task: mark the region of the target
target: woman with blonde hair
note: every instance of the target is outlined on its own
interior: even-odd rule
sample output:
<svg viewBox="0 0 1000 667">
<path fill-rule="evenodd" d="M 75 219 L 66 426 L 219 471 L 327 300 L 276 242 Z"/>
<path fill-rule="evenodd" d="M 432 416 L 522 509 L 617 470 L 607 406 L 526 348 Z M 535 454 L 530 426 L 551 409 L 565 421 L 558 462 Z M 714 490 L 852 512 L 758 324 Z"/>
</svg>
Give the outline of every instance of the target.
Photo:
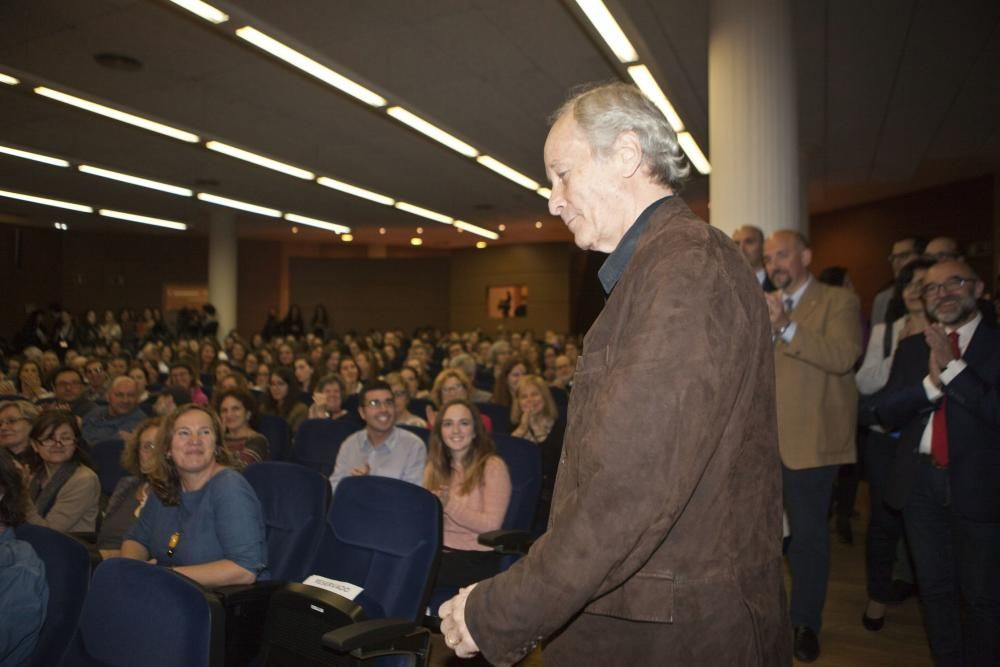
<svg viewBox="0 0 1000 667">
<path fill-rule="evenodd" d="M 251 486 L 236 469 L 235 457 L 223 446 L 223 427 L 218 416 L 206 406 L 189 404 L 181 407 L 166 418 L 157 440 L 158 450 L 165 472 L 161 479 L 151 479 L 152 494 L 122 544 L 121 556 L 169 566 L 206 587 L 250 583 L 268 577 L 264 522 L 260 503 Z"/>
<path fill-rule="evenodd" d="M 534 528 L 535 532 L 543 531 L 547 524 L 556 475 L 562 450 L 565 425 L 546 382 L 539 375 L 526 375 L 521 377 L 517 386 L 511 414 L 512 423 L 517 425 L 511 435 L 539 444 L 542 464 L 542 481 L 539 504 L 536 514 Z"/>
<path fill-rule="evenodd" d="M 443 506 L 444 524 L 443 548 L 437 582 L 438 586 L 461 587 L 494 575 L 498 571 L 501 555 L 477 543 L 478 534 L 501 528 L 511 497 L 511 480 L 505 463 L 496 453 L 495 445 L 484 429 L 475 405 L 463 398 L 445 403 L 432 431 L 424 477 L 424 486 L 438 496 Z"/>
</svg>

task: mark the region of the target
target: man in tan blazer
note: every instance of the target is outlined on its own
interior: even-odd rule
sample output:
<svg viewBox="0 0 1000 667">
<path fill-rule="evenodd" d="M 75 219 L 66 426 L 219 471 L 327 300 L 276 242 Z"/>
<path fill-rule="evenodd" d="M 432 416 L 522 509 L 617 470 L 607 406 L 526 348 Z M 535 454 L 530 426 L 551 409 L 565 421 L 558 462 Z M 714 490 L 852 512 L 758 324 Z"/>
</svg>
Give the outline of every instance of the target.
<svg viewBox="0 0 1000 667">
<path fill-rule="evenodd" d="M 834 481 L 839 465 L 855 461 L 855 434 L 857 395 L 852 369 L 861 352 L 860 306 L 857 297 L 849 290 L 822 284 L 808 273 L 812 254 L 804 237 L 796 231 L 776 231 L 765 243 L 764 261 L 771 281 L 779 289 L 766 295 L 774 339 L 779 444 L 783 466 L 784 501 L 791 532 L 788 555 L 792 579 L 790 614 L 795 631 L 795 658 L 806 663 L 817 659 L 820 649 L 818 643 L 829 570 L 829 539 L 827 516 Z"/>
<path fill-rule="evenodd" d="M 611 253 L 598 273 L 608 301 L 586 336 L 578 363 L 548 529 L 527 555 L 506 572 L 464 590 L 441 608 L 442 632 L 448 645 L 464 656 L 479 650 L 494 665 L 512 665 L 542 641 L 546 667 L 601 665 L 791 665 L 791 635 L 785 604 L 781 551 L 780 464 L 775 423 L 773 357 L 767 309 L 758 283 L 736 245 L 724 233 L 698 219 L 676 193 L 689 168 L 663 114 L 632 85 L 610 84 L 583 92 L 561 108 L 543 151 L 552 187 L 549 210 L 563 219 L 581 248 Z"/>
</svg>

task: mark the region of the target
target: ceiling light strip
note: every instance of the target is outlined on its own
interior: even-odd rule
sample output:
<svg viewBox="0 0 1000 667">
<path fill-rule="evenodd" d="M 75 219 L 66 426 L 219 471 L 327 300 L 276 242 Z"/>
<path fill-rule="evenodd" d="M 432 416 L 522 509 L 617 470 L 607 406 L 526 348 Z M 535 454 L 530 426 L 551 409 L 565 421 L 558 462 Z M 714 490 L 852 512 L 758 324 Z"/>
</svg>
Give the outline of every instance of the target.
<svg viewBox="0 0 1000 667">
<path fill-rule="evenodd" d="M 198 143 L 201 139 L 195 134 L 132 114 L 43 86 L 34 87 L 34 92 L 40 95 L 108 118 L 190 143 Z"/>
<path fill-rule="evenodd" d="M 0 196 L 32 203 L 61 208 L 74 211 L 86 213 L 93 213 L 93 208 L 89 206 L 50 198 L 3 190 L 0 190 Z"/>
<path fill-rule="evenodd" d="M 461 220 L 456 220 L 453 224 L 455 227 L 486 238 L 493 240 L 499 239 L 499 235 L 495 232 L 466 222 Z"/>
<path fill-rule="evenodd" d="M 288 221 L 327 230 L 339 234 L 347 234 L 352 231 L 350 227 L 305 216 L 293 213 L 285 213 L 283 217 Z"/>
<path fill-rule="evenodd" d="M 619 25 L 602 0 L 576 0 L 577 4 L 611 50 L 621 63 L 625 64 L 638 61 L 639 57 L 637 52 Z"/>
<path fill-rule="evenodd" d="M 275 218 L 279 218 L 283 215 L 279 210 L 242 201 L 201 192 L 197 193 L 196 198 L 202 201 L 257 214 Z"/>
<path fill-rule="evenodd" d="M 512 181 L 530 190 L 537 191 L 541 185 L 538 182 L 508 166 L 492 157 L 485 155 L 481 155 L 475 159 L 479 164 Z"/>
<path fill-rule="evenodd" d="M 70 163 L 63 159 L 32 152 L 7 146 L 0 145 L 0 153 L 6 154 L 15 157 L 26 159 L 59 167 L 68 167 Z"/>
<path fill-rule="evenodd" d="M 323 176 L 318 178 L 316 182 L 321 185 L 361 198 L 377 203 L 388 206 L 392 206 L 396 203 L 394 199 L 384 195 L 328 177 Z"/>
<path fill-rule="evenodd" d="M 394 207 L 400 210 L 438 222 L 445 224 L 451 224 L 455 221 L 452 217 L 421 207 L 402 201 L 397 201 Z"/>
<path fill-rule="evenodd" d="M 662 112 L 676 133 L 684 131 L 684 125 L 676 111 L 653 77 L 646 65 L 635 65 L 627 68 L 628 74 L 639 88 Z"/>
<path fill-rule="evenodd" d="M 229 15 L 207 3 L 200 0 L 169 0 L 174 4 L 214 24 L 220 24 L 229 20 Z"/>
<path fill-rule="evenodd" d="M 102 216 L 170 229 L 179 230 L 186 230 L 188 226 L 185 223 L 169 220 L 125 212 L 109 209 L 99 209 L 98 214 Z"/>
<path fill-rule="evenodd" d="M 0 83 L 8 85 L 18 85 L 21 81 L 15 77 L 2 73 L 0 73 Z"/>
<path fill-rule="evenodd" d="M 409 111 L 399 106 L 394 106 L 386 109 L 387 115 L 455 151 L 467 157 L 474 158 L 479 155 L 479 151 L 475 148 Z"/>
<path fill-rule="evenodd" d="M 678 143 L 689 159 L 694 167 L 702 174 L 707 175 L 711 173 L 711 165 L 697 144 L 692 135 L 688 132 L 681 132 L 678 136 Z"/>
<path fill-rule="evenodd" d="M 193 196 L 193 191 L 189 189 L 164 183 L 157 181 L 110 170 L 86 164 L 82 164 L 77 167 L 80 172 L 146 188 L 152 189 L 180 196 L 190 197 Z"/>
<path fill-rule="evenodd" d="M 234 31 L 237 36 L 304 72 L 345 93 L 371 106 L 379 108 L 386 106 L 385 98 L 303 54 L 251 26 L 244 26 Z"/>
<path fill-rule="evenodd" d="M 312 180 L 316 177 L 313 172 L 297 167 L 242 149 L 214 140 L 206 141 L 205 147 L 210 150 L 276 171 L 305 180 Z"/>
<path fill-rule="evenodd" d="M 545 187 L 541 187 L 536 190 L 536 193 L 547 200 L 551 198 L 552 192 L 550 188 Z"/>
</svg>

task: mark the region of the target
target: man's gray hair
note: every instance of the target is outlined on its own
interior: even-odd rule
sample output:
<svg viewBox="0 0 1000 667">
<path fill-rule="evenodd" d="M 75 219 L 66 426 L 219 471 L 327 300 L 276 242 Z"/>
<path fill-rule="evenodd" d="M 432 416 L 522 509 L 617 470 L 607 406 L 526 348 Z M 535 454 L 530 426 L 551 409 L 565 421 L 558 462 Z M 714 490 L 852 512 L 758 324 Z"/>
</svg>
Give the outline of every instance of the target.
<svg viewBox="0 0 1000 667">
<path fill-rule="evenodd" d="M 675 193 L 679 192 L 690 173 L 690 166 L 678 143 L 676 134 L 659 108 L 633 85 L 617 82 L 605 84 L 590 85 L 574 92 L 570 99 L 559 108 L 551 118 L 552 123 L 570 111 L 596 153 L 603 157 L 608 155 L 616 139 L 624 132 L 631 131 L 636 134 L 643 152 L 643 163 L 656 181 L 671 188 Z"/>
</svg>

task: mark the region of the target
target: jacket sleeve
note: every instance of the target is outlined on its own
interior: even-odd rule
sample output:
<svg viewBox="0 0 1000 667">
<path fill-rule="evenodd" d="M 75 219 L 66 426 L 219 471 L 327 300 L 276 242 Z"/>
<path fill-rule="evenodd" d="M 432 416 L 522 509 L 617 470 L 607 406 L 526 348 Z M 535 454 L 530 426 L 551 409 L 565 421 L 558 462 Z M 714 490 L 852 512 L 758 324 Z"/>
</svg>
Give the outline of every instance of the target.
<svg viewBox="0 0 1000 667">
<path fill-rule="evenodd" d="M 776 354 L 786 354 L 817 367 L 827 373 L 843 375 L 851 371 L 863 351 L 861 345 L 860 304 L 858 299 L 853 293 L 841 288 L 827 288 L 831 301 L 827 324 L 823 331 L 818 331 L 808 322 L 804 323 L 796 322 L 796 332 L 790 344 L 780 340 L 776 347 Z"/>
<path fill-rule="evenodd" d="M 883 357 L 883 349 L 886 324 L 881 322 L 872 329 L 862 366 L 858 370 L 855 378 L 858 391 L 864 395 L 871 395 L 883 388 L 887 382 L 891 368 L 893 356 Z"/>
<path fill-rule="evenodd" d="M 1000 426 L 1000 390 L 995 379 L 991 381 L 980 374 L 979 369 L 970 364 L 942 389 L 950 401 L 959 404 L 983 422 L 994 427 Z"/>
<path fill-rule="evenodd" d="M 56 496 L 56 500 L 45 517 L 39 515 L 33 504 L 29 506 L 28 518 L 29 522 L 37 525 L 41 525 L 58 531 L 67 532 L 72 531 L 77 525 L 89 512 L 96 515 L 100 496 L 100 483 L 96 474 L 81 466 L 81 469 L 88 470 L 90 474 L 76 474 L 67 480 Z"/>
<path fill-rule="evenodd" d="M 923 338 L 911 337 L 900 343 L 893 360 L 892 366 L 885 389 L 880 393 L 876 410 L 880 424 L 891 430 L 900 430 L 912 419 L 922 412 L 933 410 L 934 404 L 928 399 L 922 383 L 922 376 L 927 362 L 925 357 L 921 359 L 920 346 Z"/>
<path fill-rule="evenodd" d="M 509 666 L 570 620 L 590 602 L 621 585 L 639 571 L 662 544 L 691 497 L 718 446 L 728 422 L 728 408 L 743 377 L 735 367 L 746 368 L 746 349 L 770 349 L 770 334 L 761 300 L 757 329 L 750 326 L 745 305 L 737 301 L 727 275 L 699 248 L 656 262 L 642 275 L 641 284 L 624 293 L 626 314 L 606 352 L 610 364 L 591 368 L 585 363 L 578 375 L 574 397 L 588 383 L 610 400 L 595 401 L 584 428 L 569 427 L 565 449 L 580 473 L 579 485 L 570 489 L 557 480 L 558 514 L 527 556 L 501 575 L 480 583 L 468 598 L 466 616 L 467 627 L 489 662 Z M 726 341 L 747 339 L 761 341 L 734 352 Z M 602 358 L 606 350 L 584 350 L 585 358 Z M 667 622 L 653 612 L 643 620 Z"/>
</svg>

